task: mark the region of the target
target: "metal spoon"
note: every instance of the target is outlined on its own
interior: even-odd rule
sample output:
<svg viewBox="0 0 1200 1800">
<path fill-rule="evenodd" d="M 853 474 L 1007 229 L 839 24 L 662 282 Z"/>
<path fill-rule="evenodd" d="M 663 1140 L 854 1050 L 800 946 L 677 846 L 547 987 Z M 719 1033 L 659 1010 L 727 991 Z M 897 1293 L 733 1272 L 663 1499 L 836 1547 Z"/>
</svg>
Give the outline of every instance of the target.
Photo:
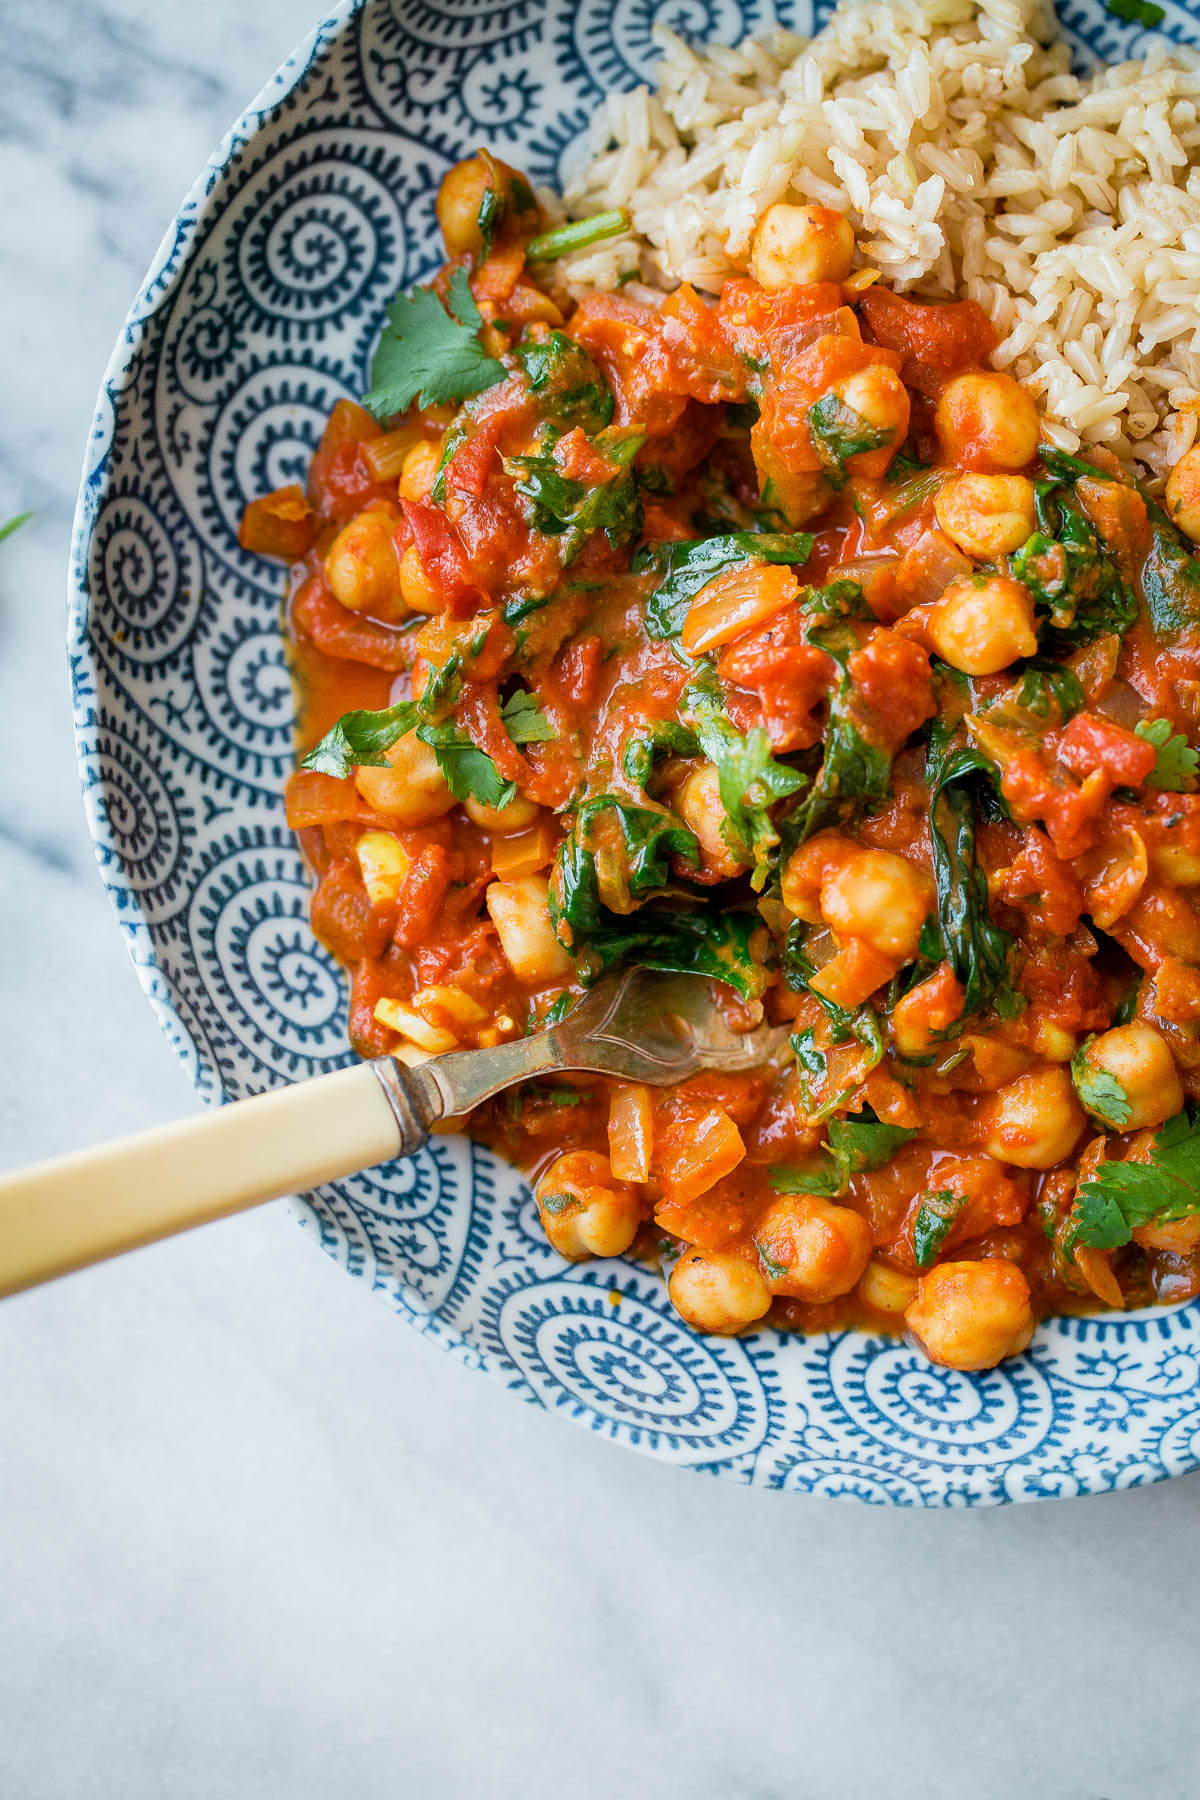
<svg viewBox="0 0 1200 1800">
<path fill-rule="evenodd" d="M 486 1099 L 523 1080 L 551 1073 L 590 1072 L 662 1087 L 705 1069 L 743 1071 L 766 1061 L 786 1035 L 786 1028 L 761 1028 L 745 1035 L 733 1032 L 712 1000 L 712 983 L 699 976 L 658 974 L 635 968 L 604 978 L 553 1027 L 494 1048 L 450 1053 L 414 1067 L 386 1056 L 221 1107 L 213 1112 L 0 1176 L 0 1297 L 140 1246 L 298 1190 L 308 1189 L 419 1150 L 437 1122 L 465 1116 Z"/>
</svg>

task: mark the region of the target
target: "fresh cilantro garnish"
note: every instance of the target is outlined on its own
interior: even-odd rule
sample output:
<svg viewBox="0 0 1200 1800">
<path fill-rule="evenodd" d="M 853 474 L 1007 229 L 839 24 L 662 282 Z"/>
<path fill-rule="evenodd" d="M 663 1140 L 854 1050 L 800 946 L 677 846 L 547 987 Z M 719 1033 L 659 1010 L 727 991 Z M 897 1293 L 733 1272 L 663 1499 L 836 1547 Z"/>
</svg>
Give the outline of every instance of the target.
<svg viewBox="0 0 1200 1800">
<path fill-rule="evenodd" d="M 1165 17 L 1165 9 L 1151 0 L 1105 0 L 1106 11 L 1112 16 L 1123 22 L 1138 25 L 1145 29 L 1154 29 L 1162 23 Z"/>
<path fill-rule="evenodd" d="M 884 447 L 892 442 L 896 435 L 894 428 L 876 428 L 835 393 L 829 392 L 808 407 L 806 416 L 814 447 L 826 468 L 827 477 L 835 488 L 843 486 L 846 479 L 844 464 L 850 457 Z"/>
<path fill-rule="evenodd" d="M 1068 1231 L 1068 1248 L 1078 1244 L 1108 1250 L 1130 1243 L 1133 1230 L 1144 1225 L 1170 1223 L 1200 1211 L 1200 1116 L 1192 1120 L 1182 1112 L 1162 1125 L 1154 1138 L 1148 1161 L 1105 1161 L 1077 1191 Z"/>
<path fill-rule="evenodd" d="M 869 1114 L 865 1116 L 830 1121 L 829 1138 L 832 1150 L 850 1174 L 877 1169 L 889 1160 L 901 1146 L 917 1135 L 917 1130 L 890 1125 Z"/>
<path fill-rule="evenodd" d="M 965 1198 L 949 1189 L 923 1193 L 913 1230 L 914 1259 L 918 1267 L 926 1268 L 931 1265 L 965 1204 Z"/>
<path fill-rule="evenodd" d="M 517 690 L 504 704 L 501 710 L 501 717 L 510 738 L 518 746 L 530 743 L 553 741 L 555 735 L 553 726 L 539 707 L 536 697 L 527 690 Z"/>
<path fill-rule="evenodd" d="M 807 561 L 814 541 L 810 533 L 776 533 L 739 531 L 706 538 L 646 546 L 634 556 L 634 573 L 654 573 L 660 579 L 645 608 L 645 627 L 648 637 L 660 640 L 679 638 L 693 598 L 719 574 L 758 562 L 800 565 Z"/>
<path fill-rule="evenodd" d="M 417 737 L 433 749 L 440 768 L 454 797 L 461 802 L 473 797 L 480 805 L 493 809 L 502 809 L 510 804 L 517 791 L 515 782 L 502 778 L 492 757 L 473 743 L 452 720 L 436 724 L 423 724 L 418 728 Z"/>
<path fill-rule="evenodd" d="M 385 709 L 352 711 L 342 715 L 331 729 L 303 759 L 302 768 L 341 778 L 348 776 L 356 766 L 380 766 L 386 763 L 386 752 L 413 729 L 421 717 L 420 709 L 415 702 L 405 701 Z"/>
<path fill-rule="evenodd" d="M 1071 1059 L 1071 1076 L 1078 1097 L 1085 1110 L 1109 1129 L 1120 1130 L 1128 1123 L 1131 1109 L 1126 1089 L 1109 1071 L 1096 1067 L 1088 1058 L 1089 1048 L 1094 1041 L 1095 1034 L 1090 1034 Z"/>
<path fill-rule="evenodd" d="M 770 806 L 801 788 L 807 778 L 773 758 L 768 732 L 758 726 L 743 736 L 725 714 L 716 673 L 709 667 L 684 691 L 682 715 L 695 732 L 701 751 L 718 769 L 720 799 L 726 815 L 720 830 L 734 858 L 752 868 L 752 886 L 760 892 L 767 881 L 771 853 L 780 841 L 770 815 Z"/>
<path fill-rule="evenodd" d="M 776 1167 L 768 1171 L 773 1188 L 782 1193 L 797 1192 L 832 1197 L 844 1192 L 851 1175 L 880 1168 L 905 1143 L 917 1135 L 915 1130 L 888 1125 L 869 1115 L 865 1117 L 829 1121 L 828 1145 L 817 1162 L 800 1169 Z"/>
<path fill-rule="evenodd" d="M 387 324 L 371 363 L 371 386 L 362 403 L 380 420 L 405 411 L 415 398 L 422 407 L 458 402 L 507 378 L 503 363 L 487 354 L 477 335 L 484 322 L 472 296 L 465 270 L 459 267 L 451 277 L 446 307 L 430 288 L 417 287 L 408 295 L 398 295 L 387 308 Z"/>
<path fill-rule="evenodd" d="M 1190 746 L 1184 734 L 1172 733 L 1171 723 L 1164 717 L 1138 723 L 1134 728 L 1136 735 L 1153 746 L 1157 753 L 1155 766 L 1145 778 L 1145 785 L 1158 790 L 1177 792 L 1190 791 L 1200 768 L 1200 753 Z"/>
<path fill-rule="evenodd" d="M 786 1265 L 780 1263 L 767 1252 L 760 1241 L 754 1238 L 755 1247 L 768 1275 L 774 1279 L 780 1279 L 788 1273 Z"/>
<path fill-rule="evenodd" d="M 0 542 L 13 534 L 35 516 L 31 510 L 26 510 L 16 515 L 0 526 Z"/>
</svg>

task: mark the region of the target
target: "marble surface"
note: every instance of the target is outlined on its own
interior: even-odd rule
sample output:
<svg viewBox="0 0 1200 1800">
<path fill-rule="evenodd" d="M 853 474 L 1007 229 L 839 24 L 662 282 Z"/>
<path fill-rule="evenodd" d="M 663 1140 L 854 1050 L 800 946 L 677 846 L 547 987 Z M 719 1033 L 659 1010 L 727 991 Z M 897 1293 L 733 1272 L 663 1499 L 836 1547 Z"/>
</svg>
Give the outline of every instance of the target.
<svg viewBox="0 0 1200 1800">
<path fill-rule="evenodd" d="M 0 1306 L 0 1722 L 0 1792 L 17 1800 L 289 1800 L 650 1795 L 656 1800 L 869 1800 L 1182 1800 L 1195 1794 L 1199 1488 L 1195 1480 L 1083 1502 L 942 1516 L 876 1512 L 723 1486 L 637 1458 L 519 1405 L 423 1343 L 320 1256 L 279 1209 L 267 1209 Z M 75 783 L 63 649 L 63 583 L 75 482 L 96 385 L 127 302 L 181 193 L 222 131 L 312 21 L 305 0 L 0 0 L 7 77 L 0 103 L 0 519 L 29 506 L 37 517 L 0 552 L 0 1160 L 5 1166 L 182 1114 L 195 1103 L 142 998 L 94 870 Z"/>
</svg>

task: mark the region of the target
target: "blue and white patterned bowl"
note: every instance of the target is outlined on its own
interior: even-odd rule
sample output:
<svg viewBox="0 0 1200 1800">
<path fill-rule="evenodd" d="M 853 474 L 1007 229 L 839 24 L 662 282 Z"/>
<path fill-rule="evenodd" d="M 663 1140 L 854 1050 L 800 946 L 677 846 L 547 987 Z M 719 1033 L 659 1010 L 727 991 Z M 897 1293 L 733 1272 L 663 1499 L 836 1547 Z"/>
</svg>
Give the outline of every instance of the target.
<svg viewBox="0 0 1200 1800">
<path fill-rule="evenodd" d="M 347 1062 L 343 978 L 308 930 L 308 882 L 284 819 L 281 791 L 292 757 L 293 694 L 282 652 L 278 571 L 239 549 L 235 530 L 245 501 L 270 487 L 300 480 L 331 404 L 362 392 L 384 302 L 435 266 L 434 194 L 447 165 L 487 141 L 540 182 L 558 184 L 561 158 L 605 90 L 642 80 L 653 66 L 652 23 L 727 42 L 776 22 L 812 29 L 805 0 L 507 0 L 344 0 L 274 78 L 221 145 L 181 207 L 128 318 L 102 385 L 79 502 L 73 560 L 70 648 L 82 783 L 101 870 L 145 989 L 170 1040 L 206 1101 L 240 1097 Z M 1076 1494 L 1153 1481 L 1200 1465 L 1200 1308 L 1045 1324 L 1027 1356 L 978 1377 L 933 1368 L 899 1341 L 848 1333 L 805 1339 L 765 1331 L 737 1341 L 696 1338 L 680 1326 L 658 1277 L 626 1261 L 566 1267 L 545 1242 L 528 1190 L 509 1168 L 464 1140 L 441 1140 L 417 1158 L 321 1190 L 293 1203 L 303 1226 L 349 1272 L 382 1293 L 414 1327 L 523 1397 L 662 1460 L 751 1483 L 903 1505 L 964 1505 Z M 1090 0 L 1070 0 L 1063 13 L 1076 44 L 1113 58 L 1139 39 Z M 1185 36 L 1198 21 L 1174 7 L 1167 29 Z"/>
</svg>

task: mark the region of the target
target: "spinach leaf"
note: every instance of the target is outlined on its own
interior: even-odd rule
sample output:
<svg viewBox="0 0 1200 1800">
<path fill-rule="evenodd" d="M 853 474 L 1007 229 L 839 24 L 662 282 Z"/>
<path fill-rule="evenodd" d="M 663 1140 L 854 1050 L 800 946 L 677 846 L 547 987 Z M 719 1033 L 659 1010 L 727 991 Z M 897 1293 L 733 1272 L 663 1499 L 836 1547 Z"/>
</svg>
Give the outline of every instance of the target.
<svg viewBox="0 0 1200 1800">
<path fill-rule="evenodd" d="M 808 628 L 805 639 L 826 650 L 838 665 L 839 677 L 830 695 L 822 766 L 806 799 L 789 817 L 786 841 L 789 849 L 827 826 L 846 823 L 863 807 L 879 804 L 889 796 L 892 761 L 891 753 L 868 738 L 863 731 L 847 661 L 859 644 L 845 624 L 826 628 Z"/>
<path fill-rule="evenodd" d="M 613 396 L 596 364 L 581 345 L 561 331 L 553 330 L 543 338 L 529 338 L 519 344 L 513 354 L 525 373 L 538 405 L 539 416 L 565 432 L 577 427 L 592 435 L 610 425 L 614 408 Z"/>
<path fill-rule="evenodd" d="M 1165 642 L 1200 624 L 1200 561 L 1164 511 L 1152 504 L 1148 507 L 1152 534 L 1151 550 L 1142 572 L 1142 587 L 1155 635 Z"/>
<path fill-rule="evenodd" d="M 914 1258 L 919 1268 L 927 1268 L 932 1264 L 966 1202 L 963 1196 L 950 1190 L 940 1190 L 923 1193 L 913 1230 L 913 1242 Z"/>
<path fill-rule="evenodd" d="M 634 558 L 633 568 L 636 573 L 653 572 L 660 582 L 646 604 L 645 625 L 647 635 L 660 641 L 679 637 L 692 600 L 718 573 L 757 562 L 803 565 L 812 551 L 812 534 L 740 531 L 707 538 L 645 546 Z"/>
<path fill-rule="evenodd" d="M 843 465 L 853 456 L 880 448 L 892 442 L 896 434 L 894 428 L 877 428 L 837 395 L 831 391 L 809 406 L 806 416 L 815 449 L 826 466 L 826 474 L 831 486 L 839 489 L 847 479 Z"/>
<path fill-rule="evenodd" d="M 563 475 L 553 457 L 554 434 L 548 435 L 537 453 L 506 459 L 505 469 L 516 478 L 516 491 L 527 503 L 527 520 L 532 529 L 546 536 L 564 537 L 562 560 L 565 569 L 577 558 L 593 531 L 604 530 L 613 549 L 631 543 L 642 527 L 642 506 L 631 464 L 645 437 L 640 432 L 601 432 L 593 441 L 593 448 L 615 467 L 612 477 L 590 489 L 583 481 Z"/>
<path fill-rule="evenodd" d="M 1041 720 L 1057 714 L 1057 722 L 1064 724 L 1085 706 L 1085 693 L 1081 682 L 1072 670 L 1060 664 L 1033 658 L 1026 664 L 1014 696 L 1015 704 Z"/>
<path fill-rule="evenodd" d="M 852 579 L 840 578 L 821 586 L 807 586 L 800 590 L 799 602 L 800 610 L 808 616 L 823 620 L 856 619 L 876 623 L 876 616 L 866 601 L 860 584 Z"/>
<path fill-rule="evenodd" d="M 730 985 L 745 998 L 758 997 L 766 978 L 750 951 L 750 941 L 760 922 L 755 914 L 735 911 L 719 914 L 703 907 L 667 906 L 662 895 L 670 876 L 668 857 L 675 854 L 695 863 L 698 849 L 693 834 L 666 812 L 631 804 L 611 794 L 590 798 L 577 807 L 569 830 L 559 850 L 551 878 L 550 915 L 560 940 L 568 947 L 582 979 L 589 982 L 615 964 L 629 960 L 651 969 L 707 975 Z"/>
<path fill-rule="evenodd" d="M 1011 573 L 1028 587 L 1036 604 L 1046 615 L 1039 634 L 1043 648 L 1051 654 L 1062 654 L 1107 633 L 1122 635 L 1137 618 L 1137 600 L 1112 557 L 1105 551 L 1089 518 L 1071 488 L 1061 483 L 1036 483 L 1037 530 L 1011 558 Z"/>
<path fill-rule="evenodd" d="M 780 841 L 768 809 L 803 786 L 807 778 L 773 758 L 769 735 L 759 726 L 743 736 L 725 714 L 715 671 L 709 668 L 685 689 L 681 714 L 695 732 L 701 751 L 718 769 L 720 799 L 725 815 L 721 833 L 734 858 L 752 869 L 752 886 L 759 892 L 766 885 L 771 853 Z"/>
<path fill-rule="evenodd" d="M 645 730 L 627 740 L 623 753 L 622 766 L 627 777 L 643 789 L 647 788 L 652 776 L 654 761 L 661 755 L 673 754 L 691 756 L 699 754 L 699 744 L 695 733 L 686 726 L 671 720 L 655 720 L 648 723 Z"/>
<path fill-rule="evenodd" d="M 922 949 L 933 960 L 948 959 L 955 975 L 965 988 L 965 1016 L 984 1009 L 1004 983 L 1011 937 L 990 920 L 987 880 L 976 853 L 975 804 L 969 782 L 977 774 L 992 775 L 992 766 L 978 750 L 954 747 L 954 730 L 938 718 L 931 729 L 926 765 L 926 779 L 930 792 L 930 829 L 937 897 L 937 922 L 927 921 Z"/>
</svg>

